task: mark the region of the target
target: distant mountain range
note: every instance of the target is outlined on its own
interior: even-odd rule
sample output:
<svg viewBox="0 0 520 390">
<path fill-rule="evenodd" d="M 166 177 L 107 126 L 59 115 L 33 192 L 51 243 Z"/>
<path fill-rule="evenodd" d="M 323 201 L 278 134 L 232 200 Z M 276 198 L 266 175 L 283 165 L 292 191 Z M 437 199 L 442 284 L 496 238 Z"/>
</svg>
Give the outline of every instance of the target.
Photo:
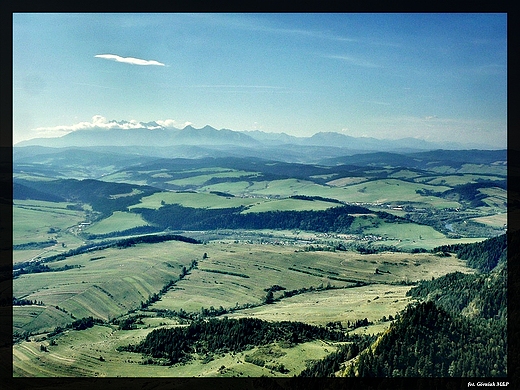
<svg viewBox="0 0 520 390">
<path fill-rule="evenodd" d="M 165 128 L 155 122 L 142 123 L 142 128 L 124 129 L 119 128 L 78 130 L 57 138 L 37 138 L 17 143 L 14 147 L 41 146 L 56 148 L 73 147 L 94 147 L 98 148 L 117 147 L 125 149 L 131 148 L 135 154 L 163 157 L 185 157 L 190 158 L 224 156 L 238 157 L 242 156 L 257 157 L 287 161 L 301 161 L 312 162 L 321 159 L 372 152 L 392 152 L 407 153 L 440 149 L 460 150 L 465 149 L 490 149 L 486 146 L 475 144 L 435 143 L 413 138 L 393 140 L 362 137 L 357 138 L 335 132 L 319 132 L 310 137 L 297 137 L 282 133 L 268 133 L 260 131 L 235 131 L 227 129 L 218 130 L 208 125 L 199 129 L 189 126 L 182 129 Z"/>
</svg>

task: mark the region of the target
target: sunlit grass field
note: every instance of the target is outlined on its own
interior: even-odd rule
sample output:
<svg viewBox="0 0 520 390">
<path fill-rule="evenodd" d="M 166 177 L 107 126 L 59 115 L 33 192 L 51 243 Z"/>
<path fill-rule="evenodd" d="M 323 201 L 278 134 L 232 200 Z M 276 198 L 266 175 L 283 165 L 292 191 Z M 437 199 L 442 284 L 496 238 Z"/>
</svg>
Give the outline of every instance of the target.
<svg viewBox="0 0 520 390">
<path fill-rule="evenodd" d="M 183 266 L 188 266 L 193 259 L 201 258 L 204 250 L 202 245 L 189 244 L 180 242 L 165 242 L 152 245 L 139 244 L 134 247 L 123 249 L 111 248 L 100 251 L 89 252 L 48 264 L 52 268 L 58 268 L 67 265 L 80 267 L 63 271 L 21 275 L 13 281 L 13 293 L 15 297 L 41 301 L 50 306 L 58 306 L 78 318 L 90 316 L 106 319 L 120 315 L 133 308 L 138 307 L 141 301 L 145 301 L 172 279 L 178 278 Z"/>
<path fill-rule="evenodd" d="M 141 199 L 140 203 L 130 206 L 129 209 L 140 208 L 144 208 L 159 209 L 162 205 L 162 201 L 165 204 L 178 204 L 185 207 L 218 209 L 221 208 L 231 208 L 250 205 L 263 200 L 253 198 L 231 197 L 225 197 L 210 193 L 199 192 L 195 193 L 189 192 L 159 192 L 142 198 Z"/>
<path fill-rule="evenodd" d="M 72 203 L 60 202 L 51 202 L 32 200 L 13 200 L 13 243 L 14 245 L 32 242 L 46 241 L 55 237 L 56 233 L 48 232 L 52 228 L 62 231 L 66 230 L 68 227 L 73 226 L 84 220 L 85 213 L 81 211 L 67 209 L 67 205 Z"/>
<path fill-rule="evenodd" d="M 144 226 L 148 226 L 148 223 L 138 214 L 129 212 L 115 211 L 111 216 L 100 221 L 95 223 L 84 230 L 85 231 L 92 234 L 103 234 L 112 232 L 117 231 L 121 231 L 129 229 L 136 227 Z"/>
</svg>

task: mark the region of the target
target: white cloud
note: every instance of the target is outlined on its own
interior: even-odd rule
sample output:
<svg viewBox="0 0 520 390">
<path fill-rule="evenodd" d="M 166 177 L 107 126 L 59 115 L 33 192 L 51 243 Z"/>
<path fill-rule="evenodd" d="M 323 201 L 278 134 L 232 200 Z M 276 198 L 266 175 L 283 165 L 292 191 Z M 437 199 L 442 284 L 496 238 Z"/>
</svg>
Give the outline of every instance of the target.
<svg viewBox="0 0 520 390">
<path fill-rule="evenodd" d="M 48 138 L 51 137 L 59 137 L 78 130 L 104 130 L 117 129 L 124 130 L 145 128 L 151 130 L 163 128 L 167 128 L 178 129 L 183 128 L 193 123 L 189 122 L 180 123 L 177 121 L 172 119 L 160 120 L 153 122 L 145 123 L 134 120 L 117 122 L 113 120 L 109 120 L 101 115 L 95 115 L 90 122 L 85 121 L 70 125 L 63 125 L 51 127 L 40 127 L 32 129 L 32 131 L 36 137 Z"/>
<path fill-rule="evenodd" d="M 100 55 L 96 55 L 93 57 L 100 58 L 110 60 L 112 60 L 118 62 L 126 63 L 134 65 L 148 66 L 152 65 L 159 66 L 166 66 L 166 65 L 160 62 L 153 60 L 147 60 L 130 57 L 122 57 L 117 55 L 111 54 L 98 54 Z"/>
<path fill-rule="evenodd" d="M 194 124 L 191 122 L 187 121 L 183 123 L 179 123 L 178 121 L 171 119 L 168 119 L 164 120 L 156 120 L 155 122 L 159 125 L 166 128 L 174 128 L 179 129 Z"/>
</svg>

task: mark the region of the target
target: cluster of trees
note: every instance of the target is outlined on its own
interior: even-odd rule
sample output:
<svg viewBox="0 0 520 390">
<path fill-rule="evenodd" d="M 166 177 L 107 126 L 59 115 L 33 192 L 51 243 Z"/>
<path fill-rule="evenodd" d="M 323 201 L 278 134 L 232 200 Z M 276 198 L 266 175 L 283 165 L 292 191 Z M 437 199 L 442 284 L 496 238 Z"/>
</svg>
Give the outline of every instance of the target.
<svg viewBox="0 0 520 390">
<path fill-rule="evenodd" d="M 218 191 L 210 191 L 211 194 L 215 194 L 215 195 L 228 198 L 232 198 L 236 196 L 234 195 L 229 193 Z"/>
<path fill-rule="evenodd" d="M 22 299 L 14 297 L 13 297 L 12 301 L 12 305 L 15 306 L 35 305 L 43 306 L 45 304 L 41 301 L 26 299 Z"/>
<path fill-rule="evenodd" d="M 133 315 L 135 316 L 130 316 L 124 319 L 119 319 L 121 320 L 115 319 L 111 322 L 117 325 L 118 325 L 120 330 L 128 330 L 135 329 L 137 324 L 143 324 L 142 317 L 143 319 L 144 315 Z"/>
<path fill-rule="evenodd" d="M 179 205 L 165 205 L 156 210 L 144 208 L 133 209 L 134 211 L 140 213 L 146 221 L 164 229 L 168 228 L 176 230 L 203 230 L 226 229 L 295 229 L 322 232 L 328 232 L 332 231 L 342 233 L 348 232 L 354 218 L 348 214 L 363 213 L 370 213 L 368 209 L 358 206 L 347 205 L 318 211 L 271 211 L 259 213 L 251 213 L 241 214 L 245 207 L 218 209 L 208 209 L 184 207 Z"/>
<path fill-rule="evenodd" d="M 359 335 L 355 341 L 351 343 L 342 345 L 334 353 L 330 354 L 323 359 L 310 362 L 308 366 L 297 376 L 299 377 L 333 377 L 337 371 L 339 371 L 343 363 L 352 359 L 358 356 L 359 352 L 369 347 L 375 340 L 375 336 Z"/>
<path fill-rule="evenodd" d="M 87 317 L 86 317 L 73 321 L 70 326 L 73 330 L 84 330 L 92 327 L 96 324 L 103 324 L 103 320 L 99 319 L 96 318 L 96 319 L 91 316 Z"/>
<path fill-rule="evenodd" d="M 25 250 L 40 249 L 48 247 L 57 244 L 57 240 L 46 240 L 48 241 L 34 242 L 25 243 L 23 244 L 19 244 L 13 245 L 13 250 Z"/>
<path fill-rule="evenodd" d="M 247 274 L 239 273 L 228 271 L 213 269 L 200 269 L 200 271 L 214 273 L 230 275 L 245 278 L 250 278 Z"/>
<path fill-rule="evenodd" d="M 318 196 L 295 195 L 289 197 L 293 199 L 294 199 L 310 201 L 314 201 L 315 200 L 328 202 L 332 203 L 343 204 L 345 203 L 341 201 L 333 198 L 330 198 Z"/>
<path fill-rule="evenodd" d="M 201 244 L 201 241 L 192 238 L 179 235 L 171 234 L 163 234 L 161 235 L 146 235 L 119 240 L 115 244 L 116 247 L 121 247 L 121 248 L 133 246 L 137 244 L 144 243 L 150 244 L 163 242 L 168 241 L 179 241 L 188 243 L 193 244 Z"/>
<path fill-rule="evenodd" d="M 48 272 L 56 272 L 63 271 L 75 268 L 81 268 L 81 265 L 66 265 L 59 267 L 51 268 L 44 264 L 37 262 L 38 263 L 31 264 L 27 266 L 17 269 L 13 271 L 13 279 L 23 274 L 37 273 Z"/>
<path fill-rule="evenodd" d="M 60 326 L 55 327 L 55 329 L 49 333 L 48 333 L 47 337 L 53 337 L 61 333 L 67 329 L 78 330 L 84 330 L 92 327 L 97 324 L 100 325 L 104 324 L 103 320 L 89 316 L 90 317 L 85 317 L 76 320 L 69 324 L 64 327 Z M 55 307 L 59 310 L 58 306 Z"/>
<path fill-rule="evenodd" d="M 353 322 L 347 321 L 347 328 L 352 329 L 356 329 L 360 327 L 363 327 L 368 326 L 373 324 L 373 322 L 368 320 L 367 318 L 363 318 L 365 319 L 360 319 Z"/>
<path fill-rule="evenodd" d="M 205 354 L 219 352 L 239 352 L 255 346 L 265 345 L 277 341 L 281 341 L 291 344 L 295 344 L 310 341 L 317 339 L 332 341 L 351 341 L 358 338 L 340 332 L 332 331 L 324 327 L 297 322 L 269 322 L 253 318 L 232 319 L 225 318 L 221 319 L 210 319 L 206 321 L 195 321 L 186 327 L 165 328 L 157 329 L 149 333 L 145 339 L 139 344 L 119 347 L 118 350 L 141 353 L 156 359 L 167 359 L 172 364 L 188 361 L 193 353 Z"/>
</svg>

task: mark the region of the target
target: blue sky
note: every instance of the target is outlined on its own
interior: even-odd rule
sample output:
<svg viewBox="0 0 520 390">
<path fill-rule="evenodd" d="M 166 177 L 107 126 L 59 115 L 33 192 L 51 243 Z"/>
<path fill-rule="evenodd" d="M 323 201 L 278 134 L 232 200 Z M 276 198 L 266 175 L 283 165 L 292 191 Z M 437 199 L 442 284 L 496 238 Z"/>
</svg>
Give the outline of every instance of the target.
<svg viewBox="0 0 520 390">
<path fill-rule="evenodd" d="M 259 130 L 307 137 L 321 131 L 333 131 L 357 137 L 364 136 L 393 139 L 413 137 L 434 141 L 477 142 L 494 147 L 505 147 L 507 133 L 507 18 L 505 14 L 119 14 L 24 14 L 13 14 L 13 142 L 38 137 L 61 136 L 73 130 L 114 126 L 110 121 L 128 121 L 132 124 L 155 121 L 165 126 L 182 128 L 189 123 L 198 128 L 207 125 L 235 130 Z"/>
</svg>

